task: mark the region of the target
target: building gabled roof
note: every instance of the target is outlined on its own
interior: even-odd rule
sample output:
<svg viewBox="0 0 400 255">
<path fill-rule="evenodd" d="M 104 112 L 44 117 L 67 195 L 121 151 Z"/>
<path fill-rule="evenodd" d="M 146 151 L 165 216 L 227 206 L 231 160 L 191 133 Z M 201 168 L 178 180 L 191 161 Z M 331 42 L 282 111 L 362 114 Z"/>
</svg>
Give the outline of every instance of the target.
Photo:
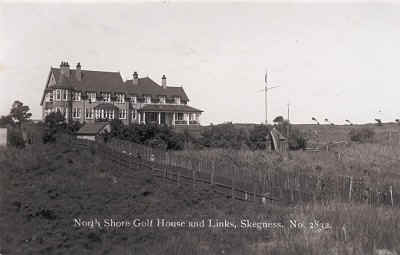
<svg viewBox="0 0 400 255">
<path fill-rule="evenodd" d="M 158 84 L 148 77 L 139 78 L 138 84 L 133 84 L 132 80 L 125 80 L 126 91 L 130 94 L 136 95 L 141 97 L 146 96 L 158 97 L 159 96 L 167 96 L 168 98 L 172 98 L 178 96 L 185 101 L 189 101 L 189 100 L 183 88 L 184 87 L 174 87 L 168 86 L 164 88 Z"/>
<path fill-rule="evenodd" d="M 107 122 L 97 122 L 93 123 L 87 123 L 76 132 L 76 135 L 96 135 L 100 133 L 109 123 Z"/>
<path fill-rule="evenodd" d="M 69 86 L 77 90 L 82 91 L 105 92 L 124 92 L 124 86 L 122 78 L 119 72 L 92 71 L 86 70 L 81 70 L 82 78 L 79 82 L 76 77 L 76 69 L 70 69 L 70 74 L 68 78 L 61 74 L 60 68 L 51 68 L 51 72 L 54 74 L 56 81 L 56 85 L 53 86 L 58 89 L 58 86 Z"/>
<path fill-rule="evenodd" d="M 124 93 L 141 97 L 146 96 L 150 96 L 154 98 L 158 98 L 158 96 L 166 96 L 167 98 L 171 98 L 178 96 L 184 101 L 189 101 L 189 99 L 182 87 L 174 87 L 168 86 L 164 88 L 155 82 L 150 77 L 139 78 L 139 81 L 137 85 L 133 84 L 132 80 L 123 81 L 119 72 L 92 71 L 88 70 L 81 70 L 82 79 L 79 82 L 76 76 L 76 69 L 70 69 L 69 78 L 67 78 L 63 75 L 61 75 L 61 70 L 62 69 L 51 67 L 47 84 L 52 74 L 56 80 L 56 84 L 50 87 L 46 87 L 45 91 L 52 88 L 69 89 L 73 89 L 77 91 L 102 93 L 100 92 Z M 40 104 L 42 105 L 44 98 L 44 93 Z"/>
<path fill-rule="evenodd" d="M 203 112 L 203 111 L 187 105 L 179 105 L 159 104 L 149 104 L 143 106 L 142 111 L 150 111 L 173 112 Z"/>
</svg>

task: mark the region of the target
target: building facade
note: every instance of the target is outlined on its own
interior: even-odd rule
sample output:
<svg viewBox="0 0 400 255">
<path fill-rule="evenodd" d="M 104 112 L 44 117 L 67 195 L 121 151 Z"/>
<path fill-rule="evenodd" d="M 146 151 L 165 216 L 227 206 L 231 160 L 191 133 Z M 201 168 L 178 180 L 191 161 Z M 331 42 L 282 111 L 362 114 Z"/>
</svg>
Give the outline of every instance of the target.
<svg viewBox="0 0 400 255">
<path fill-rule="evenodd" d="M 113 119 L 119 119 L 125 124 L 142 123 L 140 124 L 153 123 L 171 126 L 195 126 L 200 124 L 200 117 L 202 110 L 197 109 L 188 105 L 189 99 L 182 87 L 167 86 L 167 80 L 164 74 L 161 78 L 161 86 L 148 77 L 139 78 L 138 73 L 134 71 L 132 79 L 123 81 L 119 72 L 106 72 L 100 71 L 82 70 L 79 62 L 75 69 L 70 69 L 68 62 L 61 62 L 60 68 L 51 68 L 48 77 L 41 101 L 43 120 L 49 113 L 58 111 L 64 114 L 67 122 L 74 120 L 87 123 L 91 123 L 109 121 Z"/>
</svg>

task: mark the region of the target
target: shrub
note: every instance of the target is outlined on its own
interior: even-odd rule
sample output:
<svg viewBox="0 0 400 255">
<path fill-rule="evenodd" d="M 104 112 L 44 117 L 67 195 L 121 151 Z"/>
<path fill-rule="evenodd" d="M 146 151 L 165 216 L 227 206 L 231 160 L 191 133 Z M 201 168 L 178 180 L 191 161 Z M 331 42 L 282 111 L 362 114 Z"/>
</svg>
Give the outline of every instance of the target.
<svg viewBox="0 0 400 255">
<path fill-rule="evenodd" d="M 268 127 L 262 124 L 261 125 L 257 125 L 253 127 L 254 128 L 250 130 L 249 135 L 248 141 L 247 145 L 253 150 L 265 150 L 266 148 L 266 139 L 269 134 L 269 130 Z"/>
<path fill-rule="evenodd" d="M 25 146 L 25 142 L 23 138 L 22 132 L 19 129 L 15 128 L 11 128 L 9 129 L 8 130 L 8 135 L 7 133 L 8 139 L 8 144 L 11 146 L 18 148 L 24 148 Z"/>
<path fill-rule="evenodd" d="M 350 140 L 352 141 L 364 143 L 367 142 L 372 142 L 374 138 L 375 134 L 375 132 L 373 129 L 366 127 L 362 127 L 364 128 L 357 129 L 353 129 L 349 132 Z"/>
<path fill-rule="evenodd" d="M 294 150 L 305 149 L 307 144 L 307 140 L 305 136 L 302 132 L 297 129 L 292 128 L 290 134 L 288 141 L 288 145 L 290 150 Z"/>
</svg>

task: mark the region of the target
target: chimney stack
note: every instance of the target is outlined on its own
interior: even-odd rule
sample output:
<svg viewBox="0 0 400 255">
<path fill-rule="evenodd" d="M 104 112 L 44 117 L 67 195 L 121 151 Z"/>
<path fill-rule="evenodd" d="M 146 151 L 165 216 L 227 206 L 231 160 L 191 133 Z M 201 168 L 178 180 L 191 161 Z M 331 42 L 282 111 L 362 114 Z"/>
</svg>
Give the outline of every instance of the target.
<svg viewBox="0 0 400 255">
<path fill-rule="evenodd" d="M 132 79 L 133 85 L 138 85 L 139 84 L 138 73 L 135 71 L 133 74 L 133 81 Z"/>
<path fill-rule="evenodd" d="M 60 69 L 61 75 L 66 76 L 64 77 L 69 78 L 70 72 L 69 66 L 68 62 L 61 62 L 60 67 Z"/>
<path fill-rule="evenodd" d="M 164 88 L 164 90 L 167 86 L 167 82 L 166 77 L 164 74 L 162 77 L 162 88 Z"/>
<path fill-rule="evenodd" d="M 80 80 L 81 82 L 82 78 L 81 65 L 79 61 L 76 66 L 76 72 L 75 70 L 76 78 L 79 82 Z"/>
</svg>

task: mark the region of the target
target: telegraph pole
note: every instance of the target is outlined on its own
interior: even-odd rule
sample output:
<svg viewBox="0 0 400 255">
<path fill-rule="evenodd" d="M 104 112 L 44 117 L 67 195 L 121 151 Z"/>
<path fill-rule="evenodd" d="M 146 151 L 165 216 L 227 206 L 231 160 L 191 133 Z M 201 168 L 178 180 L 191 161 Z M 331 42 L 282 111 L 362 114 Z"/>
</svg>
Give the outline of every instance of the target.
<svg viewBox="0 0 400 255">
<path fill-rule="evenodd" d="M 268 109 L 267 94 L 268 90 L 272 90 L 271 89 L 279 87 L 279 86 L 268 87 L 268 81 L 267 79 L 268 75 L 266 70 L 265 77 L 265 89 L 264 87 L 265 95 L 265 125 L 268 125 Z"/>
</svg>

